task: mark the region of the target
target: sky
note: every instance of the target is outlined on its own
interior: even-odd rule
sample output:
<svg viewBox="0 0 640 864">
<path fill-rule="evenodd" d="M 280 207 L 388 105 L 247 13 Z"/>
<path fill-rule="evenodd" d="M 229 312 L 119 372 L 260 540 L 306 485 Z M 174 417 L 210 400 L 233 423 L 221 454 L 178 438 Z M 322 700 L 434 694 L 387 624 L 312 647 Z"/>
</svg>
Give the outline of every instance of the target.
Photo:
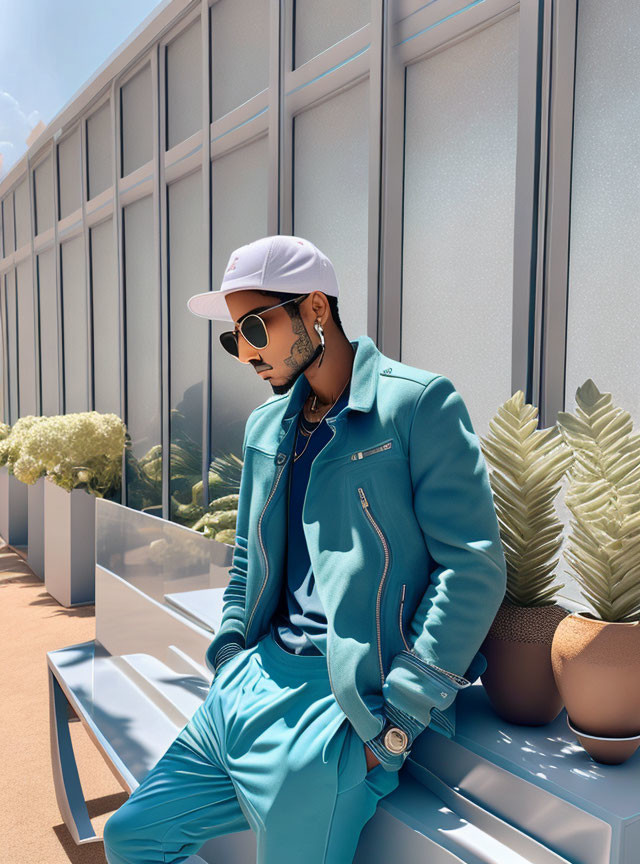
<svg viewBox="0 0 640 864">
<path fill-rule="evenodd" d="M 157 0 L 104 0 L 100 3 L 83 0 L 0 0 L 0 162 L 0 181 L 28 149 L 26 138 L 41 120 L 46 126 L 105 61 L 158 5 Z"/>
</svg>

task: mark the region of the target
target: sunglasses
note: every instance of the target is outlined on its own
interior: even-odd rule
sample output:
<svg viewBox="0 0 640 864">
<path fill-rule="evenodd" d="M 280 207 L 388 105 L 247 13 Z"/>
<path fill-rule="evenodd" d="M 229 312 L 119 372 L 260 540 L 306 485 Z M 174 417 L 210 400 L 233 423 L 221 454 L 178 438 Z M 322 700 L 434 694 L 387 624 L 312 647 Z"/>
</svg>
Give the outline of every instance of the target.
<svg viewBox="0 0 640 864">
<path fill-rule="evenodd" d="M 222 345 L 230 354 L 237 358 L 239 354 L 238 347 L 238 330 L 249 344 L 256 349 L 264 349 L 269 343 L 269 339 L 267 327 L 261 316 L 266 314 L 274 309 L 292 302 L 300 302 L 309 295 L 303 294 L 272 306 L 260 313 L 251 313 L 242 318 L 237 329 L 223 332 L 218 336 Z"/>
</svg>

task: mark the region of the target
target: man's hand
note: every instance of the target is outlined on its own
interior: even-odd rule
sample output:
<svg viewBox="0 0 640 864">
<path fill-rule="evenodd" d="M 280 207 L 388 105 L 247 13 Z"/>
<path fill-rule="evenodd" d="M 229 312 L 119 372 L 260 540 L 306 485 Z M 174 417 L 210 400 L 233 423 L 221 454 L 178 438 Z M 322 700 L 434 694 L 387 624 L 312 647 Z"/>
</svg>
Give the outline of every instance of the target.
<svg viewBox="0 0 640 864">
<path fill-rule="evenodd" d="M 381 764 L 380 762 L 374 754 L 366 744 L 364 744 L 365 752 L 366 757 L 367 771 L 369 771 L 377 765 Z"/>
</svg>

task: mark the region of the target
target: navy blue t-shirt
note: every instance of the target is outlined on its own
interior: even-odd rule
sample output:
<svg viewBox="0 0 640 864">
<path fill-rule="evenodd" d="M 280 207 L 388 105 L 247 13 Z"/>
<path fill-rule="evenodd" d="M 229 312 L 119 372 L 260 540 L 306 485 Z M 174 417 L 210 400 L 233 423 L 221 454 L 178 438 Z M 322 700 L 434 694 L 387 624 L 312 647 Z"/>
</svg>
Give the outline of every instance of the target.
<svg viewBox="0 0 640 864">
<path fill-rule="evenodd" d="M 343 392 L 336 403 L 322 419 L 313 423 L 302 417 L 305 428 L 315 429 L 310 438 L 301 431 L 299 414 L 294 451 L 297 457 L 304 450 L 304 454 L 291 463 L 289 479 L 288 538 L 285 577 L 279 603 L 271 623 L 271 631 L 274 638 L 284 649 L 296 654 L 326 654 L 327 621 L 321 601 L 317 592 L 303 528 L 302 509 L 312 461 L 333 436 L 332 428 L 326 423 L 326 417 L 337 415 L 348 402 L 351 380 L 350 378 Z"/>
</svg>

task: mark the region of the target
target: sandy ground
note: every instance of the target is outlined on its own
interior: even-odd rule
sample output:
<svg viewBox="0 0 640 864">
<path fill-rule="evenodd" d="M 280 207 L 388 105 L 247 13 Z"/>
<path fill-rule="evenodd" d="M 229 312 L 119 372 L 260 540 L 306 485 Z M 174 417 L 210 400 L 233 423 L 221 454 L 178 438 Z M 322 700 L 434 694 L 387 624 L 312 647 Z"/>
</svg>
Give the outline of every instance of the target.
<svg viewBox="0 0 640 864">
<path fill-rule="evenodd" d="M 102 841 L 77 846 L 62 821 L 56 802 L 50 762 L 48 695 L 46 651 L 95 638 L 95 609 L 94 605 L 67 609 L 45 592 L 43 584 L 17 553 L 0 538 L 0 713 L 0 776 L 1 780 L 0 835 L 0 861 L 4 864 L 62 864 L 67 861 L 76 864 L 105 864 Z M 80 777 L 94 831 L 101 838 L 103 825 L 110 814 L 123 804 L 127 797 L 79 722 L 72 722 L 70 728 Z"/>
</svg>

